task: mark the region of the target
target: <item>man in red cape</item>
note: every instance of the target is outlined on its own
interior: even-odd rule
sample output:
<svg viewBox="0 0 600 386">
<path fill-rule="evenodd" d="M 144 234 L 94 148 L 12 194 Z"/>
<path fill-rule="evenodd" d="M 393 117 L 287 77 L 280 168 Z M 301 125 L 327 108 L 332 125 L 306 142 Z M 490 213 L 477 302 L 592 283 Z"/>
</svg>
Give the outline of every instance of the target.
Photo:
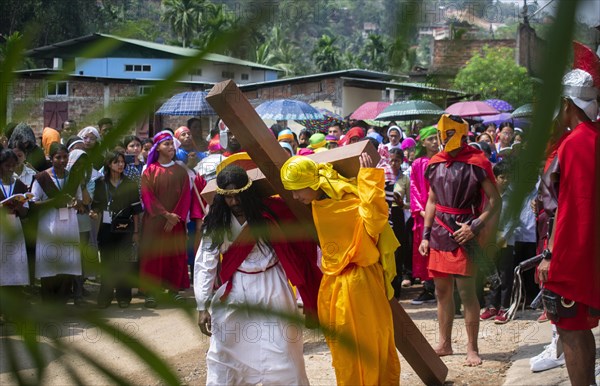
<svg viewBox="0 0 600 386">
<path fill-rule="evenodd" d="M 553 226 L 547 249 L 542 253 L 544 257 L 538 268 L 538 278 L 544 285 L 544 300 L 548 316 L 557 327 L 563 346 L 570 382 L 575 385 L 594 385 L 595 340 L 591 330 L 598 325 L 600 316 L 600 242 L 598 224 L 600 216 L 600 124 L 596 121 L 598 114 L 598 104 L 597 99 L 600 88 L 600 60 L 596 54 L 583 45 L 575 43 L 575 68 L 563 77 L 563 96 L 560 112 L 560 124 L 573 130 L 559 145 L 555 157 L 548 168 L 558 192 L 558 203 Z"/>
<path fill-rule="evenodd" d="M 321 275 L 316 263 L 316 243 L 302 239 L 299 231 L 294 238 L 293 226 L 298 222 L 280 198 L 261 199 L 245 170 L 234 162 L 218 172 L 216 195 L 202 226 L 202 241 L 196 256 L 194 288 L 199 313 L 198 324 L 204 334 L 212 336 L 207 356 L 207 384 L 308 384 L 303 357 L 302 327 L 281 317 L 281 313 L 292 316 L 297 312 L 296 300 L 288 281 L 295 285 L 302 297 L 307 317 L 316 317 L 317 298 Z M 215 289 L 220 254 L 222 257 L 220 275 L 222 285 Z"/>
<path fill-rule="evenodd" d="M 435 350 L 439 356 L 449 355 L 453 354 L 451 334 L 455 309 L 453 295 L 455 279 L 465 311 L 465 323 L 468 339 L 466 365 L 476 366 L 482 363 L 478 350 L 477 340 L 479 328 L 479 306 L 475 286 L 476 262 L 480 253 L 472 246 L 476 237 L 487 223 L 492 221 L 501 204 L 490 162 L 481 151 L 467 145 L 468 124 L 459 117 L 445 114 L 438 123 L 438 131 L 444 150 L 431 158 L 425 174 L 430 186 L 429 197 L 426 205 L 423 236 L 419 251 L 423 256 L 429 255 L 428 273 L 434 279 L 438 301 L 438 315 L 440 334 L 440 342 Z M 484 195 L 488 198 L 490 204 L 483 208 Z"/>
</svg>

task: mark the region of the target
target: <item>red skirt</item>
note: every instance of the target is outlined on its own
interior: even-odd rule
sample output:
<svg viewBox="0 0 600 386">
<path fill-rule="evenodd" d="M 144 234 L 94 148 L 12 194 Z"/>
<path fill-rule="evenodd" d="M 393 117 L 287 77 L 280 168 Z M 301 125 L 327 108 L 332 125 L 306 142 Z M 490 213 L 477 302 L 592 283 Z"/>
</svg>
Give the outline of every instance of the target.
<svg viewBox="0 0 600 386">
<path fill-rule="evenodd" d="M 442 251 L 430 248 L 429 257 L 429 263 L 428 268 L 430 276 L 434 278 L 446 277 L 450 275 L 457 275 L 469 277 L 475 275 L 475 267 L 473 262 L 468 257 L 462 248 L 458 248 L 452 251 Z"/>
</svg>

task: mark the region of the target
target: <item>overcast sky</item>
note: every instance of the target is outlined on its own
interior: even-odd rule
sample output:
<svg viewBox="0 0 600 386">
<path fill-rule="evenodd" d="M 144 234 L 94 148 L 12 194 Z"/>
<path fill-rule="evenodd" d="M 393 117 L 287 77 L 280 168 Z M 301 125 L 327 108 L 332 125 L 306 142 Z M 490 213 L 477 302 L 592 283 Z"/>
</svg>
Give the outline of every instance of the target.
<svg viewBox="0 0 600 386">
<path fill-rule="evenodd" d="M 600 25 L 600 0 L 580 0 L 577 16 L 578 20 L 587 24 L 594 26 Z M 537 0 L 538 5 L 542 7 L 548 3 L 551 2 L 542 12 L 547 11 L 553 15 L 556 11 L 559 1 L 572 1 L 570 0 Z M 499 0 L 505 3 L 510 3 L 518 5 L 520 8 L 523 4 L 523 0 Z M 533 0 L 527 0 L 528 4 L 534 4 Z"/>
</svg>

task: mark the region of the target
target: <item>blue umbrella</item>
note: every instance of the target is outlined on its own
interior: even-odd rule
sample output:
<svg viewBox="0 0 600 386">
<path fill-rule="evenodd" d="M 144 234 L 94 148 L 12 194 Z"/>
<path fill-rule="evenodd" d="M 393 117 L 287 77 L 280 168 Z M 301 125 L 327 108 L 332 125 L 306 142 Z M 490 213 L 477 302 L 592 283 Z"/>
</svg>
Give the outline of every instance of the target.
<svg viewBox="0 0 600 386">
<path fill-rule="evenodd" d="M 315 108 L 304 102 L 287 99 L 279 99 L 265 102 L 256 107 L 256 111 L 262 119 L 279 120 L 293 120 L 297 121 L 302 120 L 314 120 L 323 119 L 323 114 L 321 113 Z"/>
<path fill-rule="evenodd" d="M 190 116 L 213 115 L 217 115 L 215 111 L 211 107 L 206 100 L 207 92 L 199 91 L 193 92 L 184 92 L 175 95 L 162 105 L 156 113 L 158 115 L 169 115 Z"/>
<path fill-rule="evenodd" d="M 508 112 L 513 110 L 514 108 L 507 102 L 503 100 L 497 99 L 487 99 L 489 100 L 485 100 L 485 103 L 491 106 L 500 112 Z"/>
<path fill-rule="evenodd" d="M 326 129 L 330 126 L 335 123 L 341 123 L 344 121 L 343 117 L 328 110 L 323 108 L 316 108 L 319 112 L 323 114 L 323 119 L 311 120 L 300 120 L 297 122 L 308 129 L 315 131 L 322 131 Z"/>
</svg>

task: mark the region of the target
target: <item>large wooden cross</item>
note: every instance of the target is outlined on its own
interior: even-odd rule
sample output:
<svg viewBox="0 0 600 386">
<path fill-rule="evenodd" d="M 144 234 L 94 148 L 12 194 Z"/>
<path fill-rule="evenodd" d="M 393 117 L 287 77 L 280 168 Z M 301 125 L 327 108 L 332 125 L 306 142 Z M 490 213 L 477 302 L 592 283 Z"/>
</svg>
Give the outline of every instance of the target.
<svg viewBox="0 0 600 386">
<path fill-rule="evenodd" d="M 257 165 L 262 175 L 254 175 L 253 179 L 266 179 L 275 192 L 283 198 L 299 220 L 314 226 L 310 209 L 292 198 L 292 193 L 284 189 L 280 177 L 280 169 L 289 157 L 288 153 L 282 148 L 242 92 L 231 79 L 215 85 L 206 98 L 209 103 L 233 133 L 242 146 Z M 447 377 L 448 369 L 429 344 L 415 324 L 397 301 L 393 299 L 390 302 L 394 324 L 395 343 L 397 348 L 424 383 L 428 385 L 442 385 Z M 332 162 L 337 171 L 348 177 L 356 176 L 359 166 L 358 156 L 361 152 L 373 147 L 366 142 L 356 144 L 316 154 L 310 157 L 319 162 Z"/>
</svg>

